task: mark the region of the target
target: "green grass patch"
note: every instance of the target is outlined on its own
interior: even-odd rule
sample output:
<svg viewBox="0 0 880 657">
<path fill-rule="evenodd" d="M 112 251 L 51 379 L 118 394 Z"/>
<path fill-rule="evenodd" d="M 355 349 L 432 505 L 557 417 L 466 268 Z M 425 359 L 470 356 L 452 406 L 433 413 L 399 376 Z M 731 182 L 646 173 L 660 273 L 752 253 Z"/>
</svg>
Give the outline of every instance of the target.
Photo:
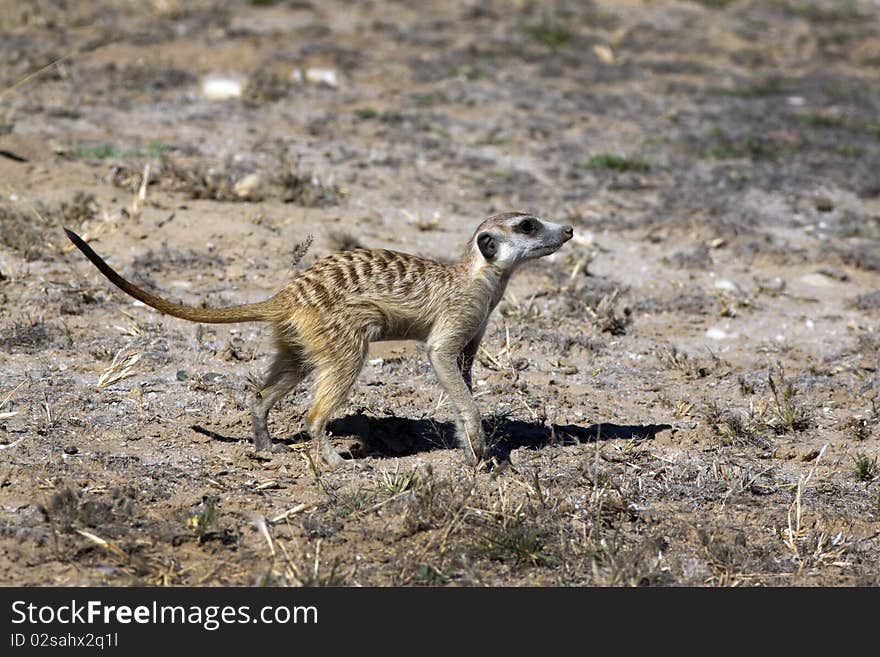
<svg viewBox="0 0 880 657">
<path fill-rule="evenodd" d="M 865 121 L 857 123 L 857 127 L 861 130 L 871 135 L 876 138 L 880 139 L 880 122 L 874 121 Z"/>
<path fill-rule="evenodd" d="M 493 561 L 512 562 L 518 565 L 541 566 L 551 563 L 551 558 L 545 551 L 543 543 L 535 527 L 521 518 L 505 523 L 500 523 L 477 535 L 476 553 Z"/>
<path fill-rule="evenodd" d="M 204 501 L 201 510 L 197 513 L 190 517 L 188 523 L 190 528 L 196 535 L 200 544 L 204 543 L 209 532 L 216 523 L 218 516 L 216 505 L 217 499 L 209 495 Z"/>
<path fill-rule="evenodd" d="M 379 117 L 380 113 L 375 109 L 371 107 L 366 107 L 355 110 L 355 114 L 359 119 L 364 120 L 369 120 L 374 119 Z"/>
<path fill-rule="evenodd" d="M 839 115 L 817 112 L 798 115 L 798 120 L 804 124 L 812 127 L 826 129 L 846 128 L 855 131 L 862 132 L 875 138 L 880 139 L 880 122 L 872 120 L 854 119 Z"/>
<path fill-rule="evenodd" d="M 431 92 L 423 94 L 416 94 L 412 97 L 416 106 L 422 108 L 426 108 L 447 102 L 448 102 L 448 98 L 442 92 Z"/>
<path fill-rule="evenodd" d="M 646 172 L 651 170 L 652 164 L 645 159 L 638 157 L 631 157 L 608 153 L 604 153 L 595 155 L 578 163 L 579 168 L 595 170 L 605 170 L 619 172 Z"/>
<path fill-rule="evenodd" d="M 452 578 L 450 573 L 432 565 L 426 564 L 422 564 L 418 569 L 414 577 L 414 582 L 421 586 L 441 586 L 447 584 Z"/>
<path fill-rule="evenodd" d="M 725 139 L 719 140 L 707 146 L 704 152 L 709 157 L 716 159 L 732 159 L 744 157 L 754 157 L 758 158 L 768 156 L 772 154 L 772 150 L 763 139 L 752 136 L 747 136 L 735 140 L 729 139 Z"/>
<path fill-rule="evenodd" d="M 863 149 L 857 146 L 853 145 L 838 145 L 835 149 L 836 153 L 844 157 L 855 158 L 860 157 L 864 153 Z"/>
<path fill-rule="evenodd" d="M 377 493 L 390 496 L 402 494 L 407 491 L 412 490 L 419 486 L 421 482 L 421 478 L 417 471 L 413 470 L 407 471 L 401 471 L 396 468 L 393 472 L 387 471 L 382 471 L 380 479 L 376 488 Z"/>
<path fill-rule="evenodd" d="M 822 91 L 831 104 L 851 105 L 856 102 L 868 99 L 873 96 L 873 91 L 867 84 L 862 81 L 843 80 L 833 79 L 823 85 Z"/>
<path fill-rule="evenodd" d="M 750 135 L 735 137 L 730 136 L 722 128 L 717 128 L 710 132 L 709 143 L 703 148 L 701 155 L 708 158 L 723 159 L 751 158 L 756 159 L 774 158 L 788 155 L 796 151 L 800 144 L 762 136 Z"/>
<path fill-rule="evenodd" d="M 843 2 L 834 2 L 832 6 L 824 6 L 814 3 L 798 1 L 788 1 L 783 4 L 783 9 L 787 14 L 805 19 L 814 24 L 826 25 L 831 23 L 850 22 L 863 22 L 871 19 L 871 15 L 860 11 L 854 2 L 849 1 Z"/>
<path fill-rule="evenodd" d="M 799 120 L 805 124 L 813 127 L 824 128 L 838 128 L 846 126 L 846 119 L 842 116 L 817 113 L 803 114 L 798 116 Z"/>
<path fill-rule="evenodd" d="M 689 0 L 693 3 L 701 5 L 709 9 L 713 9 L 717 10 L 724 9 L 737 0 Z"/>
<path fill-rule="evenodd" d="M 718 88 L 717 92 L 723 95 L 741 97 L 759 97 L 783 94 L 787 91 L 786 79 L 776 75 L 763 75 L 742 84 L 727 88 L 727 87 Z"/>
<path fill-rule="evenodd" d="M 563 25 L 551 22 L 541 22 L 543 23 L 526 26 L 523 31 L 535 41 L 545 46 L 552 48 L 557 48 L 570 42 L 573 37 L 573 32 Z"/>
<path fill-rule="evenodd" d="M 397 112 L 385 111 L 381 112 L 371 107 L 360 108 L 355 110 L 355 116 L 362 120 L 377 120 L 383 123 L 390 124 L 396 124 L 401 123 L 406 119 L 403 115 Z"/>
<path fill-rule="evenodd" d="M 857 480 L 865 482 L 871 481 L 878 473 L 877 457 L 871 458 L 864 454 L 859 453 L 854 459 L 854 473 Z"/>
<path fill-rule="evenodd" d="M 782 368 L 778 367 L 775 378 L 773 372 L 768 373 L 768 384 L 773 397 L 773 403 L 770 404 L 766 414 L 765 421 L 766 426 L 778 434 L 782 434 L 807 430 L 812 426 L 812 411 L 797 398 L 797 392 L 792 384 L 786 379 Z"/>
<path fill-rule="evenodd" d="M 469 68 L 465 74 L 467 79 L 471 81 L 477 81 L 484 80 L 489 78 L 489 73 L 483 69 L 477 68 Z"/>
<path fill-rule="evenodd" d="M 515 172 L 510 170 L 502 169 L 493 169 L 488 171 L 488 176 L 493 179 L 501 181 L 505 181 L 510 180 L 515 177 Z"/>
<path fill-rule="evenodd" d="M 125 148 L 109 143 L 65 142 L 69 153 L 73 158 L 90 160 L 103 159 L 138 159 L 143 158 L 162 159 L 169 146 L 159 141 L 153 141 L 145 148 L 141 147 L 135 148 Z"/>
</svg>

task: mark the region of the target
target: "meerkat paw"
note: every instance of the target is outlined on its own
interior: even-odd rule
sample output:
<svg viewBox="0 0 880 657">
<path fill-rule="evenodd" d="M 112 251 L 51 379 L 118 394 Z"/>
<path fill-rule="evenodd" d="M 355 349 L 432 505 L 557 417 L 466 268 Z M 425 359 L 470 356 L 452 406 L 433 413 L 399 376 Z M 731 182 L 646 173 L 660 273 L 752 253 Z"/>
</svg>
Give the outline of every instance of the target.
<svg viewBox="0 0 880 657">
<path fill-rule="evenodd" d="M 286 444 L 275 442 L 268 438 L 264 441 L 254 441 L 254 449 L 256 453 L 266 455 L 272 454 L 287 453 L 291 451 Z"/>
<path fill-rule="evenodd" d="M 458 436 L 458 440 L 467 460 L 468 464 L 476 466 L 484 460 L 487 456 L 487 452 L 484 435 L 481 427 L 478 428 L 462 426 Z"/>
<path fill-rule="evenodd" d="M 271 452 L 273 449 L 273 443 L 271 439 L 268 435 L 255 434 L 253 438 L 253 445 L 256 452 Z"/>
<path fill-rule="evenodd" d="M 324 440 L 319 448 L 319 453 L 323 460 L 330 469 L 334 470 L 344 465 L 346 461 L 328 441 Z"/>
</svg>

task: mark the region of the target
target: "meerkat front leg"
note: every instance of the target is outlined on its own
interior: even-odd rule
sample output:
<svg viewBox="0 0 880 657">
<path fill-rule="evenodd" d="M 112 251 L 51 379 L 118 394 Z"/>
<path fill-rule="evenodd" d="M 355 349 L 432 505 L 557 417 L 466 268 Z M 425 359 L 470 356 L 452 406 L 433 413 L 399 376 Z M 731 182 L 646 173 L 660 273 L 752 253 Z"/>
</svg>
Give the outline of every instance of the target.
<svg viewBox="0 0 880 657">
<path fill-rule="evenodd" d="M 472 379 L 472 370 L 474 361 L 486 329 L 485 323 L 478 331 L 474 337 L 468 342 L 458 355 L 457 360 L 458 367 L 462 377 L 469 391 L 473 390 Z"/>
<path fill-rule="evenodd" d="M 428 353 L 431 364 L 441 385 L 448 395 L 457 417 L 458 439 L 460 446 L 464 449 L 470 460 L 478 462 L 485 456 L 486 449 L 480 414 L 457 362 L 463 349 L 458 345 L 440 342 L 428 344 Z"/>
</svg>

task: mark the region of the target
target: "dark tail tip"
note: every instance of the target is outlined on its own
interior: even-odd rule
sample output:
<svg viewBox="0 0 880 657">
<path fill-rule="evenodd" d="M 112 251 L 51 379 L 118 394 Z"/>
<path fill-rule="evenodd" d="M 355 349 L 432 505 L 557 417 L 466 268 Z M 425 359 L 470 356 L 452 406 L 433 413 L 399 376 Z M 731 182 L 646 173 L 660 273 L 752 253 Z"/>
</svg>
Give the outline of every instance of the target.
<svg viewBox="0 0 880 657">
<path fill-rule="evenodd" d="M 67 236 L 71 241 L 76 246 L 81 249 L 85 244 L 81 237 L 72 231 L 65 227 L 63 229 Z"/>
</svg>

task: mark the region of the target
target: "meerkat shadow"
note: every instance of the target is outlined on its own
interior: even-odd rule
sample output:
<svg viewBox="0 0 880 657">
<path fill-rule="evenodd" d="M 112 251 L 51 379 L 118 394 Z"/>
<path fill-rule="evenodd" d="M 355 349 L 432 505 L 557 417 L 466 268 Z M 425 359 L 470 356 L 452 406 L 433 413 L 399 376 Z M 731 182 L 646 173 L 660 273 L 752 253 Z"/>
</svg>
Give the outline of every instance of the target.
<svg viewBox="0 0 880 657">
<path fill-rule="evenodd" d="M 645 440 L 652 439 L 661 431 L 672 429 L 670 424 L 623 425 L 611 423 L 601 423 L 584 426 L 572 424 L 555 424 L 549 425 L 506 418 L 496 418 L 494 424 L 490 418 L 487 433 L 492 455 L 502 461 L 508 461 L 512 451 L 522 448 L 536 450 L 551 445 L 574 445 L 615 439 L 636 440 Z"/>
<path fill-rule="evenodd" d="M 457 446 L 454 423 L 448 422 L 438 422 L 427 419 L 412 419 L 394 416 L 373 417 L 360 412 L 330 421 L 327 428 L 343 457 L 353 459 L 369 456 L 389 457 L 410 455 L 440 449 L 451 449 Z M 227 435 L 194 423 L 189 428 L 218 442 L 241 443 L 241 436 Z M 312 440 L 307 431 L 300 431 L 291 435 L 273 437 L 273 443 L 280 445 L 293 445 Z"/>
<path fill-rule="evenodd" d="M 359 412 L 331 421 L 328 425 L 328 431 L 336 438 L 343 437 L 343 445 L 337 445 L 345 458 L 349 454 L 355 459 L 367 456 L 384 457 L 393 457 L 406 456 L 441 449 L 451 449 L 456 447 L 455 426 L 450 422 L 439 422 L 429 419 L 413 419 L 396 416 L 375 417 Z"/>
<path fill-rule="evenodd" d="M 397 416 L 373 417 L 360 412 L 332 421 L 327 428 L 334 436 L 348 438 L 347 450 L 354 459 L 366 456 L 396 457 L 443 449 L 453 449 L 457 446 L 454 423 L 424 419 L 411 419 Z M 545 424 L 489 415 L 483 422 L 491 455 L 501 461 L 509 460 L 511 451 L 522 448 L 537 450 L 550 445 L 571 445 L 615 439 L 652 439 L 661 431 L 673 428 L 668 424 L 622 425 L 611 423 L 602 423 L 583 426 L 571 424 Z"/>
</svg>

